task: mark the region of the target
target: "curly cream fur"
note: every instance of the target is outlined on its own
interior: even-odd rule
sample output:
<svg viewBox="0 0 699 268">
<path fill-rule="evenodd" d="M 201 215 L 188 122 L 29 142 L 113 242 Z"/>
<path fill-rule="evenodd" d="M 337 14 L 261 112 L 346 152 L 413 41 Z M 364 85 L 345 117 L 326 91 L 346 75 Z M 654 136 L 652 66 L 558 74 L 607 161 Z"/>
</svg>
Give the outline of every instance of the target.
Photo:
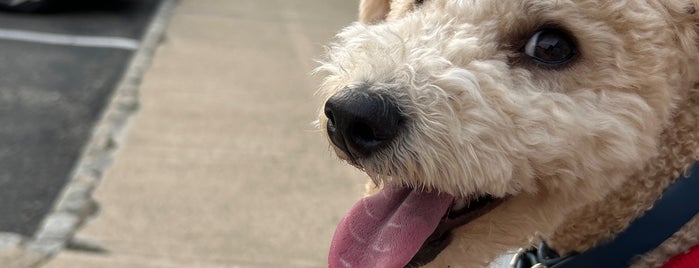
<svg viewBox="0 0 699 268">
<path fill-rule="evenodd" d="M 672 122 L 672 126 L 665 131 L 660 138 L 662 146 L 658 147 L 659 155 L 650 161 L 642 171 L 630 177 L 622 187 L 613 191 L 601 202 L 589 204 L 584 208 L 567 216 L 568 220 L 558 228 L 557 232 L 552 235 L 551 244 L 563 252 L 574 251 L 580 252 L 601 242 L 608 239 L 613 235 L 625 229 L 631 220 L 640 216 L 651 207 L 654 202 L 668 185 L 685 172 L 699 157 L 699 89 L 695 87 L 679 108 L 682 113 L 678 113 Z"/>
<path fill-rule="evenodd" d="M 697 47 L 697 11 L 691 13 L 693 0 L 618 0 L 529 0 L 511 1 L 425 0 L 421 7 L 415 7 L 412 0 L 392 0 L 390 9 L 366 9 L 372 0 L 363 0 L 361 9 L 372 18 L 386 17 L 386 21 L 374 25 L 355 23 L 339 33 L 319 71 L 327 75 L 319 91 L 326 99 L 341 89 L 363 86 L 392 97 L 408 120 L 405 130 L 390 147 L 354 163 L 380 185 L 397 184 L 444 192 L 463 197 L 486 194 L 509 198 L 505 203 L 483 216 L 455 230 L 453 242 L 430 265 L 437 267 L 466 267 L 483 266 L 502 251 L 526 245 L 534 235 L 544 237 L 563 251 L 583 250 L 617 233 L 642 213 L 671 181 L 699 157 L 698 108 L 699 55 Z M 560 27 L 574 35 L 581 55 L 564 68 L 547 68 L 527 60 L 518 50 L 533 32 L 542 27 Z M 645 262 L 658 263 L 666 255 L 651 253 Z M 328 120 L 322 113 L 318 119 L 322 130 Z M 341 158 L 348 158 L 341 150 L 334 149 Z M 682 248 L 671 241 L 669 247 Z"/>
</svg>

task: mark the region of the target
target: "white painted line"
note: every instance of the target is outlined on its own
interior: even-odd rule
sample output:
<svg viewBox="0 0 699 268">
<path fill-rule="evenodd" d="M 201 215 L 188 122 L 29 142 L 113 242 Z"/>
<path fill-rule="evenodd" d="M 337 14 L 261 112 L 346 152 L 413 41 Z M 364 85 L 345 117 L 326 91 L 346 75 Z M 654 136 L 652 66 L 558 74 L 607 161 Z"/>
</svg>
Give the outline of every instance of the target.
<svg viewBox="0 0 699 268">
<path fill-rule="evenodd" d="M 118 37 L 88 36 L 84 36 L 61 34 L 47 33 L 31 31 L 3 29 L 0 29 L 0 40 L 9 40 L 48 44 L 85 47 L 91 47 L 110 48 L 131 50 L 135 50 L 139 48 L 140 44 L 138 40 L 128 38 Z"/>
</svg>

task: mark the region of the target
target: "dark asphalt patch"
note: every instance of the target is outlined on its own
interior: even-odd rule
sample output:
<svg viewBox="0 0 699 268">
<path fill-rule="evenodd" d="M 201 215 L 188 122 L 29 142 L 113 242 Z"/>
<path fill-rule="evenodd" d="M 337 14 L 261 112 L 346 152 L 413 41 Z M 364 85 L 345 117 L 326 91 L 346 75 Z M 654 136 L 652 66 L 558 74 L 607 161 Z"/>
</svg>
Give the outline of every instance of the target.
<svg viewBox="0 0 699 268">
<path fill-rule="evenodd" d="M 0 40 L 0 232 L 12 232 L 32 236 L 60 193 L 90 136 L 92 130 L 111 94 L 118 83 L 134 51 L 109 48 L 96 48 L 41 44 L 28 42 Z M 112 10 L 105 9 L 43 14 L 0 14 L 0 28 L 75 35 L 117 36 L 139 39 L 156 10 L 159 0 L 118 1 L 123 4 Z"/>
</svg>

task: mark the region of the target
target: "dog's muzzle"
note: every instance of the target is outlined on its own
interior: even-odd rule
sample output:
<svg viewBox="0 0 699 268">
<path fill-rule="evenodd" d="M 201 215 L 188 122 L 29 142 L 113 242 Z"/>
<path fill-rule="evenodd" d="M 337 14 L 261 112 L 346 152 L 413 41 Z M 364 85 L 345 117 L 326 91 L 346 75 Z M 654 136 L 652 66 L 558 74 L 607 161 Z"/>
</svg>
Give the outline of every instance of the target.
<svg viewBox="0 0 699 268">
<path fill-rule="evenodd" d="M 385 94 L 362 87 L 358 88 L 345 88 L 339 91 L 329 98 L 325 104 L 324 112 L 328 119 L 327 126 L 327 133 L 333 144 L 353 159 L 367 157 L 390 144 L 398 135 L 403 124 L 403 118 L 394 100 Z"/>
</svg>

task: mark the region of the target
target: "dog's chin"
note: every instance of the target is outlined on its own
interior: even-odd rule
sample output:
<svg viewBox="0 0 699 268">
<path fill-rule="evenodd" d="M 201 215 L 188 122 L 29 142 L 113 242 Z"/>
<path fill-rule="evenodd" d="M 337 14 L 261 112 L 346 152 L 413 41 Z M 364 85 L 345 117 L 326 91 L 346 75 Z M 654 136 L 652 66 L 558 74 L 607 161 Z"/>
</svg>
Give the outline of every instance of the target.
<svg viewBox="0 0 699 268">
<path fill-rule="evenodd" d="M 500 198 L 489 195 L 480 196 L 465 198 L 455 198 L 451 206 L 447 211 L 439 224 L 435 230 L 428 238 L 406 267 L 419 267 L 427 264 L 436 258 L 451 242 L 451 231 L 457 228 L 467 224 L 491 211 L 505 201 L 507 197 Z"/>
<path fill-rule="evenodd" d="M 454 197 L 451 204 L 442 217 L 439 223 L 431 235 L 427 238 L 418 251 L 412 258 L 406 267 L 419 267 L 427 264 L 435 259 L 451 242 L 452 238 L 451 236 L 452 230 L 465 225 L 489 212 L 504 202 L 509 196 L 497 197 L 485 194 L 463 194 L 459 197 Z M 364 161 L 369 161 L 369 159 L 357 158 L 348 154 L 333 145 L 332 147 L 338 157 L 349 164 L 365 172 L 375 179 L 362 163 Z M 392 177 L 392 174 L 382 174 L 378 177 Z M 373 183 L 377 183 L 376 179 Z"/>
</svg>

